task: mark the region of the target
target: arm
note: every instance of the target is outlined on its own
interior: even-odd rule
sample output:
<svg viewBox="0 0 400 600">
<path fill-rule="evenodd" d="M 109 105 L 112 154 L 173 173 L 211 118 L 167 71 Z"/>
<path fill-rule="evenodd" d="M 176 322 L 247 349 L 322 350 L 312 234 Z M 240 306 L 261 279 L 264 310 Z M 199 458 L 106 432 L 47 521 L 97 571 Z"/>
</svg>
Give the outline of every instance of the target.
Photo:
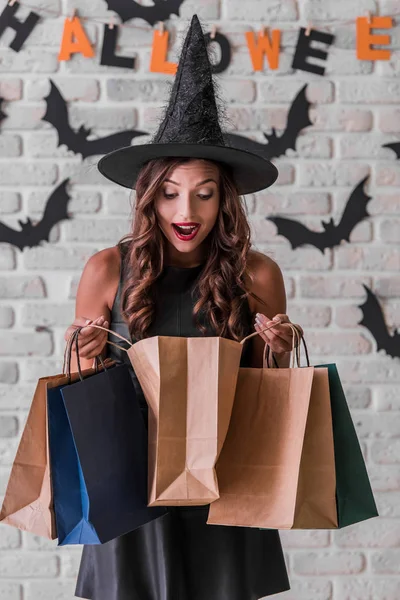
<svg viewBox="0 0 400 600">
<path fill-rule="evenodd" d="M 258 252 L 254 254 L 255 259 L 252 263 L 251 268 L 254 274 L 254 281 L 250 290 L 260 299 L 253 301 L 253 317 L 258 313 L 267 317 L 267 322 L 277 315 L 285 315 L 287 307 L 286 294 L 282 273 L 277 263 L 269 257 Z M 261 368 L 264 348 L 266 342 L 272 341 L 271 331 L 277 331 L 278 327 L 274 329 L 262 334 L 252 337 L 251 366 Z M 284 350 L 279 352 L 273 351 L 279 367 L 288 367 L 290 363 L 290 351 Z M 262 328 L 268 325 L 264 324 Z"/>
<path fill-rule="evenodd" d="M 120 257 L 118 247 L 113 247 L 98 252 L 89 258 L 83 270 L 77 290 L 75 310 L 75 325 L 84 323 L 84 319 L 96 320 L 103 314 L 105 323 L 96 322 L 109 328 L 112 305 L 118 285 L 120 264 Z M 104 359 L 107 355 L 107 332 L 91 327 L 85 327 L 80 331 L 78 340 L 80 361 L 82 370 L 92 367 L 94 356 L 100 354 Z M 74 347 L 71 358 L 71 372 L 78 370 Z M 67 340 L 73 328 L 69 327 L 64 335 Z"/>
</svg>

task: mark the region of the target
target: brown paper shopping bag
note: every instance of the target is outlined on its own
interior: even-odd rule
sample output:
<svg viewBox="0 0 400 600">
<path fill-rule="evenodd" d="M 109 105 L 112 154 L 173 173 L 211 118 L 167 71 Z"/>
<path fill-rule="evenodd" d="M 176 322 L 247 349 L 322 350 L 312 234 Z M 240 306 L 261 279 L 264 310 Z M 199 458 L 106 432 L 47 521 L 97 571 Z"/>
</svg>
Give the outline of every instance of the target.
<svg viewBox="0 0 400 600">
<path fill-rule="evenodd" d="M 66 345 L 64 357 L 63 374 L 39 378 L 27 419 L 21 437 L 11 471 L 4 499 L 0 513 L 0 522 L 4 523 L 49 539 L 53 539 L 57 537 L 53 507 L 49 455 L 47 419 L 47 389 L 53 387 L 74 382 L 78 377 L 78 373 L 72 373 L 70 379 L 65 373 L 65 357 L 69 348 L 69 344 L 73 342 L 73 333 Z M 91 372 L 95 372 L 94 368 L 82 372 L 88 376 Z"/>
<path fill-rule="evenodd" d="M 148 480 L 149 506 L 207 505 L 220 497 L 215 470 L 215 465 L 224 442 L 230 421 L 243 343 L 247 339 L 258 332 L 246 337 L 241 342 L 219 337 L 201 337 L 155 336 L 133 343 L 113 331 L 107 330 L 129 344 L 128 349 L 109 342 L 127 352 L 149 406 L 148 419 Z"/>
<path fill-rule="evenodd" d="M 226 440 L 216 466 L 221 497 L 211 504 L 207 524 L 214 524 L 286 529 L 292 527 L 296 520 L 307 519 L 307 508 L 319 494 L 322 485 L 327 496 L 326 505 L 321 514 L 321 523 L 335 519 L 334 488 L 335 484 L 330 424 L 329 393 L 323 373 L 311 367 L 294 368 L 294 348 L 297 337 L 293 336 L 292 363 L 290 368 L 240 368 L 231 420 Z"/>
</svg>

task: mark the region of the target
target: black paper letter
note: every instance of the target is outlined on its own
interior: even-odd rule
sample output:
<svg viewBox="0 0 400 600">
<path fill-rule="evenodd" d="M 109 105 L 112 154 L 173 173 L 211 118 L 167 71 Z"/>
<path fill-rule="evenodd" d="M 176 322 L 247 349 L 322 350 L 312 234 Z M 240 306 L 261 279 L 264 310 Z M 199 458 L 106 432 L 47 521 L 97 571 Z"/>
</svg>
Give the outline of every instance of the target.
<svg viewBox="0 0 400 600">
<path fill-rule="evenodd" d="M 219 44 L 220 49 L 221 53 L 221 58 L 219 63 L 212 65 L 212 73 L 216 74 L 225 71 L 228 67 L 230 63 L 231 59 L 231 47 L 229 42 L 225 35 L 216 32 L 214 39 L 211 38 L 210 33 L 205 34 L 205 41 L 206 45 L 214 41 Z"/>
<path fill-rule="evenodd" d="M 305 36 L 306 28 L 301 28 L 292 64 L 292 68 L 314 73 L 320 75 L 324 75 L 325 71 L 325 67 L 311 64 L 306 61 L 307 57 L 314 57 L 319 59 L 326 60 L 328 53 L 323 50 L 311 47 L 312 40 L 325 43 L 331 45 L 334 40 L 334 35 L 312 29 L 309 36 Z"/>
<path fill-rule="evenodd" d="M 23 44 L 34 28 L 40 17 L 39 15 L 31 11 L 25 21 L 20 21 L 14 16 L 19 7 L 19 3 L 17 2 L 11 6 L 7 3 L 3 11 L 0 16 L 0 37 L 9 26 L 16 31 L 16 35 L 9 47 L 18 53 Z"/>
<path fill-rule="evenodd" d="M 116 56 L 115 53 L 118 35 L 118 26 L 114 25 L 111 29 L 108 24 L 104 24 L 104 31 L 103 42 L 100 65 L 114 66 L 124 68 L 135 69 L 135 58 Z"/>
</svg>

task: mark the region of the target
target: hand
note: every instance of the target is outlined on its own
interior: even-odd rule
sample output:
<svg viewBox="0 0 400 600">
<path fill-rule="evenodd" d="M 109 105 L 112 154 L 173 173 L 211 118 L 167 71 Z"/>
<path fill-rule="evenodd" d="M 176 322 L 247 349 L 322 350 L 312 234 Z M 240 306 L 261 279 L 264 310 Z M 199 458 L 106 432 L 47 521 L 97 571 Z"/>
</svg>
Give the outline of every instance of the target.
<svg viewBox="0 0 400 600">
<path fill-rule="evenodd" d="M 76 330 L 77 326 L 82 327 L 79 333 L 78 341 L 79 355 L 80 358 L 92 359 L 101 353 L 106 343 L 108 335 L 107 332 L 97 328 L 88 326 L 90 324 L 99 325 L 103 327 L 109 328 L 108 321 L 105 321 L 103 315 L 102 315 L 94 320 L 87 319 L 83 317 L 77 317 L 71 326 L 69 326 L 65 333 L 64 338 L 67 342 L 73 332 Z M 75 343 L 72 346 L 72 351 L 75 352 Z"/>
<path fill-rule="evenodd" d="M 260 331 L 266 327 L 273 325 L 273 321 L 280 320 L 280 323 L 264 332 L 259 334 L 264 341 L 268 343 L 272 352 L 276 354 L 281 354 L 292 351 L 293 337 L 293 332 L 291 327 L 286 323 L 292 323 L 286 314 L 278 314 L 274 316 L 272 320 L 263 314 L 257 313 L 254 326 L 256 331 Z M 300 326 L 296 324 L 301 336 L 303 335 L 303 330 Z"/>
</svg>

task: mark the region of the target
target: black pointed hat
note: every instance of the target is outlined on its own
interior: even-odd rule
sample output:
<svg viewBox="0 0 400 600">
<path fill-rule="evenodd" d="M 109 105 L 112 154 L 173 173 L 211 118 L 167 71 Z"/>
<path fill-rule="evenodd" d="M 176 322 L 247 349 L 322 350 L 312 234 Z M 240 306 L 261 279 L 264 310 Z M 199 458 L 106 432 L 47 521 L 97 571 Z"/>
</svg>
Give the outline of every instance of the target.
<svg viewBox="0 0 400 600">
<path fill-rule="evenodd" d="M 121 148 L 105 155 L 98 163 L 98 169 L 107 178 L 125 187 L 134 189 L 138 174 L 143 166 L 148 160 L 170 156 L 199 158 L 222 162 L 230 166 L 240 194 L 252 193 L 268 187 L 276 181 L 278 174 L 276 167 L 267 159 L 255 153 L 228 145 L 221 129 L 219 117 L 223 107 L 218 110 L 216 99 L 216 91 L 212 76 L 212 69 L 203 32 L 197 14 L 193 16 L 182 47 L 179 63 L 172 88 L 169 101 L 158 129 L 149 143 Z"/>
</svg>

